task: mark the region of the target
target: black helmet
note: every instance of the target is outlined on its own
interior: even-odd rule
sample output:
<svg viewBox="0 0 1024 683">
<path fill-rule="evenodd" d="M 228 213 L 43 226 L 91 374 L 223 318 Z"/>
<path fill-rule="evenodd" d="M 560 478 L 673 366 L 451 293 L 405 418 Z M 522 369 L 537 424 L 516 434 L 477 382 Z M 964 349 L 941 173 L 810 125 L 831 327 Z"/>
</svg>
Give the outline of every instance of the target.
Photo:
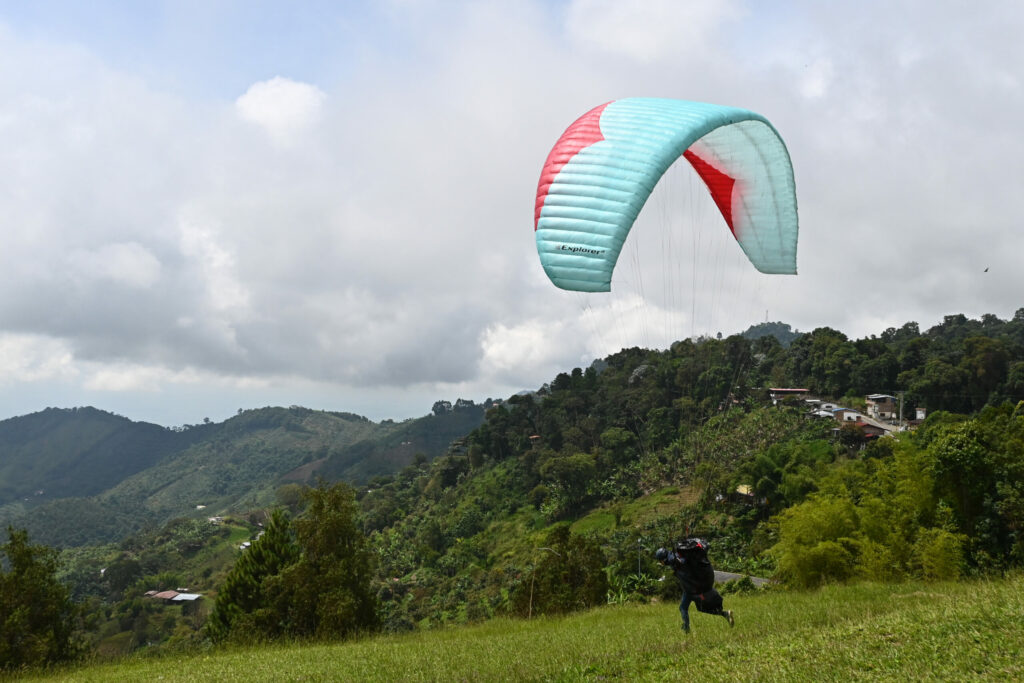
<svg viewBox="0 0 1024 683">
<path fill-rule="evenodd" d="M 657 549 L 655 553 L 655 557 L 658 561 L 663 563 L 669 558 L 669 554 L 668 550 L 663 547 Z"/>
</svg>

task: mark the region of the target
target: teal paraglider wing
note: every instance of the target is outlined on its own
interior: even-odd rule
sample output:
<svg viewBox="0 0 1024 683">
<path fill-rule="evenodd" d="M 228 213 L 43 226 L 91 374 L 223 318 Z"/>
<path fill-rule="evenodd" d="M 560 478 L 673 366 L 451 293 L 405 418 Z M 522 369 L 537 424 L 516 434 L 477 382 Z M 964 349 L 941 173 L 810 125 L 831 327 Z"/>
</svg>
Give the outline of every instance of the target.
<svg viewBox="0 0 1024 683">
<path fill-rule="evenodd" d="M 744 109 L 689 101 L 649 98 L 628 98 L 604 104 L 583 115 L 564 132 L 547 157 L 538 185 L 535 209 L 535 235 L 541 263 L 552 282 L 562 289 L 592 292 L 609 291 L 616 261 L 632 225 L 660 178 L 680 156 L 686 158 L 703 180 L 734 237 L 753 265 L 763 273 L 795 274 L 798 221 L 793 169 L 788 152 L 776 130 L 763 116 Z"/>
</svg>

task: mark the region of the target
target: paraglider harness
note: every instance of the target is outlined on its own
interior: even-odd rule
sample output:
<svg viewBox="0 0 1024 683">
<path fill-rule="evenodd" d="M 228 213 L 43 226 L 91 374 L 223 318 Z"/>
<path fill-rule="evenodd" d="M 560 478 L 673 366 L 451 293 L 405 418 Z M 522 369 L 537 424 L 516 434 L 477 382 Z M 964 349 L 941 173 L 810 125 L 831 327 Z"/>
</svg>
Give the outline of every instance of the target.
<svg viewBox="0 0 1024 683">
<path fill-rule="evenodd" d="M 711 614 L 719 614 L 723 607 L 723 598 L 714 588 L 715 578 L 714 570 L 707 556 L 708 544 L 700 538 L 688 538 L 675 544 L 674 553 L 667 558 L 664 564 L 672 568 L 682 588 L 696 604 L 698 611 Z"/>
</svg>

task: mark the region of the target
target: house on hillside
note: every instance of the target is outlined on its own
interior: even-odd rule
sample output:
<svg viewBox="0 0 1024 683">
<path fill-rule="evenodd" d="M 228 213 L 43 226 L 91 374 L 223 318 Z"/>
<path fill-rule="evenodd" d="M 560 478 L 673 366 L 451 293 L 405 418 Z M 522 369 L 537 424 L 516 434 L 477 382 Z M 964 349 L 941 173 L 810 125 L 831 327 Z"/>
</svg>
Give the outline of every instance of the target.
<svg viewBox="0 0 1024 683">
<path fill-rule="evenodd" d="M 907 429 L 914 430 L 920 426 L 924 422 L 927 415 L 926 409 L 921 407 L 917 407 L 913 418 L 902 420 L 901 423 Z"/>
<path fill-rule="evenodd" d="M 900 431 L 907 428 L 913 429 L 924 419 L 924 410 L 919 408 L 915 420 L 905 420 L 901 415 L 901 399 L 893 394 L 876 393 L 865 396 L 865 407 L 863 411 L 839 405 L 811 395 L 809 389 L 803 388 L 772 387 L 767 389 L 768 395 L 773 405 L 778 405 L 784 402 L 791 405 L 794 400 L 800 400 L 806 406 L 807 416 L 824 419 L 831 419 L 841 423 L 854 422 L 865 428 L 866 437 L 871 438 Z"/>
<path fill-rule="evenodd" d="M 857 410 L 845 407 L 836 407 L 831 411 L 834 419 L 840 422 L 844 422 L 851 421 L 856 422 L 862 420 L 865 416 Z"/>
<path fill-rule="evenodd" d="M 180 591 L 174 590 L 157 591 L 153 590 L 147 591 L 144 595 L 149 598 L 161 600 L 166 604 L 178 604 L 195 602 L 203 597 L 202 594 L 185 592 L 186 588 Z"/>
<path fill-rule="evenodd" d="M 810 416 L 831 419 L 835 418 L 833 411 L 841 406 L 831 402 L 827 402 L 817 398 L 809 398 L 803 399 L 808 408 L 808 413 Z"/>
<path fill-rule="evenodd" d="M 166 604 L 170 604 L 179 594 L 176 590 L 166 590 L 157 592 L 153 591 L 146 592 L 146 596 L 154 599 L 161 600 Z"/>
<path fill-rule="evenodd" d="M 866 409 L 869 416 L 876 420 L 898 420 L 897 397 L 885 394 L 873 394 L 866 397 Z"/>
<path fill-rule="evenodd" d="M 853 424 L 860 428 L 866 440 L 872 440 L 884 436 L 892 434 L 898 431 L 898 426 L 890 423 L 881 422 L 852 410 L 848 409 L 841 409 L 837 412 L 843 413 L 844 419 L 837 418 L 837 422 L 844 424 Z M 837 438 L 843 426 L 838 425 L 832 428 L 833 436 Z"/>
<path fill-rule="evenodd" d="M 787 398 L 805 399 L 811 390 L 804 388 L 769 388 L 768 393 L 773 405 L 778 405 L 779 402 Z"/>
<path fill-rule="evenodd" d="M 897 425 L 889 423 L 877 421 L 869 417 L 864 417 L 858 423 L 864 430 L 866 436 L 871 437 L 876 437 L 889 435 L 898 431 Z"/>
</svg>

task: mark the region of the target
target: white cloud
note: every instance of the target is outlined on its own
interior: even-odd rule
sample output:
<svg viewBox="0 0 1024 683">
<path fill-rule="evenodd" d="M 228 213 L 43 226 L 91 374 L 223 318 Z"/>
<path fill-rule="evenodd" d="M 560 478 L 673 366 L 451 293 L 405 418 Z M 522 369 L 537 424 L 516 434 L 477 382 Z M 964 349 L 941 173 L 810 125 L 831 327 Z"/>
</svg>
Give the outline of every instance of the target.
<svg viewBox="0 0 1024 683">
<path fill-rule="evenodd" d="M 831 61 L 826 58 L 807 65 L 801 78 L 800 89 L 803 96 L 809 99 L 816 99 L 826 96 L 834 75 L 834 70 Z"/>
<path fill-rule="evenodd" d="M 239 117 L 246 121 L 259 125 L 278 143 L 287 143 L 319 121 L 326 95 L 323 91 L 314 85 L 277 76 L 268 80 L 255 83 L 249 87 L 245 93 L 236 99 L 235 106 Z"/>
<path fill-rule="evenodd" d="M 197 280 L 202 286 L 203 297 L 213 312 L 229 311 L 238 314 L 245 312 L 250 300 L 249 293 L 236 276 L 236 261 L 231 248 L 222 242 L 215 225 L 209 221 L 183 216 L 178 223 L 181 253 L 188 259 L 189 269 L 198 276 Z"/>
<path fill-rule="evenodd" d="M 719 28 L 724 24 L 741 16 L 739 5 L 731 0 L 708 2 L 700 0 L 571 0 L 566 12 L 566 29 L 573 42 L 590 49 L 617 54 L 645 63 L 700 53 L 716 43 Z"/>
<path fill-rule="evenodd" d="M 102 245 L 93 249 L 77 249 L 68 254 L 68 264 L 73 277 L 89 281 L 100 280 L 135 288 L 145 289 L 153 286 L 160 279 L 161 267 L 159 260 L 145 247 L 135 242 Z"/>
<path fill-rule="evenodd" d="M 109 364 L 97 368 L 85 377 L 82 384 L 85 389 L 90 391 L 113 392 L 125 392 L 129 391 L 156 392 L 167 380 L 167 373 L 161 369 L 156 367 L 131 364 Z"/>
<path fill-rule="evenodd" d="M 73 355 L 67 344 L 59 340 L 37 335 L 0 333 L 0 386 L 23 382 L 38 382 L 69 379 L 77 375 L 73 362 Z"/>
<path fill-rule="evenodd" d="M 565 360 L 564 348 L 558 348 L 556 344 L 558 340 L 570 339 L 575 330 L 569 330 L 563 321 L 542 320 L 532 319 L 513 326 L 498 323 L 485 330 L 482 341 L 483 353 L 482 371 L 484 375 L 508 381 L 526 368 L 555 364 Z"/>
</svg>

